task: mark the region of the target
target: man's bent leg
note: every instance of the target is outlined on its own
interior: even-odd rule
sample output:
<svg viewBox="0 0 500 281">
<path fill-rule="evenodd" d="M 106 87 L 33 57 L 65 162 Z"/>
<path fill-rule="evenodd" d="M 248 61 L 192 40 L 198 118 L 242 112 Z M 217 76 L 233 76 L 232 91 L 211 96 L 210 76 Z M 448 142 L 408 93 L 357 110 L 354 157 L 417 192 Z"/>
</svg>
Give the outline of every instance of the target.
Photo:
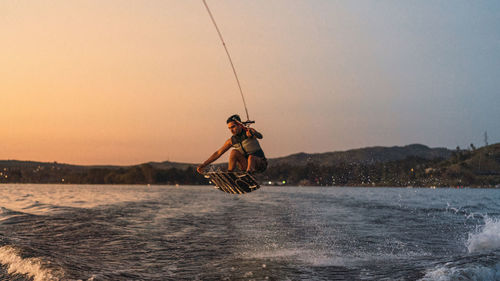
<svg viewBox="0 0 500 281">
<path fill-rule="evenodd" d="M 228 166 L 228 171 L 233 171 L 237 164 L 241 171 L 244 171 L 247 166 L 247 160 L 244 156 L 243 154 L 238 151 L 233 149 L 230 154 Z"/>
<path fill-rule="evenodd" d="M 263 172 L 267 167 L 267 160 L 264 158 L 259 157 L 251 155 L 250 155 L 248 159 L 248 163 L 246 172 Z"/>
<path fill-rule="evenodd" d="M 256 165 L 255 157 L 251 155 L 248 158 L 248 163 L 246 171 L 247 173 L 249 172 L 253 172 L 255 169 L 255 163 Z"/>
</svg>

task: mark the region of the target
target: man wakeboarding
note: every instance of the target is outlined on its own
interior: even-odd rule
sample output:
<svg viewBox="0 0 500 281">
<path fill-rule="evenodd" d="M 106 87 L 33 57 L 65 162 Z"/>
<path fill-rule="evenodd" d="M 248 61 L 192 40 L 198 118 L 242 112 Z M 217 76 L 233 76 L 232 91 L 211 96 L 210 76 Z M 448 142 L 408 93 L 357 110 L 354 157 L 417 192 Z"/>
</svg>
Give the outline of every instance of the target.
<svg viewBox="0 0 500 281">
<path fill-rule="evenodd" d="M 255 130 L 244 125 L 241 121 L 239 115 L 233 115 L 227 119 L 227 125 L 232 134 L 232 137 L 228 139 L 220 149 L 215 152 L 203 163 L 197 167 L 197 171 L 202 174 L 205 167 L 215 161 L 232 147 L 234 147 L 229 156 L 228 171 L 231 172 L 235 169 L 237 165 L 240 170 L 249 173 L 259 173 L 265 171 L 267 167 L 267 161 L 258 140 L 263 138 L 262 134 Z"/>
</svg>

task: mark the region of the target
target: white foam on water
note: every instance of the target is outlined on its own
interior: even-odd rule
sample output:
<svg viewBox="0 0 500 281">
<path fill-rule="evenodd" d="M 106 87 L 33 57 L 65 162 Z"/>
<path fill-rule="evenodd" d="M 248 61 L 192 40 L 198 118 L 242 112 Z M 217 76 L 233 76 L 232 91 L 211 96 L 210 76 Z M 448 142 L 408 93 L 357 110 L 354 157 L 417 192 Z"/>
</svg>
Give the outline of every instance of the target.
<svg viewBox="0 0 500 281">
<path fill-rule="evenodd" d="M 479 252 L 484 251 L 491 250 L 500 249 L 500 220 L 498 219 L 485 218 L 485 225 L 480 228 L 473 233 L 469 234 L 469 237 L 466 243 L 469 253 Z"/>
<path fill-rule="evenodd" d="M 498 263 L 493 267 L 489 267 L 478 265 L 473 265 L 461 267 L 454 267 L 447 264 L 439 266 L 433 269 L 428 271 L 426 274 L 420 281 L 443 281 L 466 280 L 478 280 L 487 281 L 491 280 L 493 281 L 500 280 L 500 263 Z"/>
<path fill-rule="evenodd" d="M 312 266 L 350 266 L 361 263 L 376 261 L 385 261 L 396 260 L 414 255 L 417 256 L 422 256 L 422 253 L 414 253 L 412 252 L 399 255 L 393 254 L 383 254 L 377 253 L 365 254 L 367 253 L 350 255 L 349 256 L 338 253 L 322 251 L 323 250 L 301 249 L 294 248 L 296 249 L 280 249 L 261 251 L 260 252 L 251 254 L 247 253 L 243 255 L 244 258 L 257 259 L 292 260 L 298 261 L 298 262 Z"/>
<path fill-rule="evenodd" d="M 13 275 L 19 274 L 23 275 L 27 275 L 28 277 L 33 278 L 33 281 L 53 281 L 61 279 L 61 272 L 56 272 L 52 270 L 45 268 L 43 261 L 39 258 L 22 258 L 19 254 L 18 250 L 11 246 L 2 246 L 0 249 L 0 263 L 7 267 L 8 274 Z"/>
<path fill-rule="evenodd" d="M 488 266 L 475 264 L 463 265 L 458 266 L 452 263 L 446 263 L 448 264 L 440 265 L 427 271 L 425 276 L 420 281 L 443 281 L 466 280 L 500 280 L 500 262 L 492 266 Z M 485 224 L 477 228 L 474 232 L 470 233 L 468 239 L 465 244 L 468 250 L 469 254 L 473 253 L 489 251 L 500 249 L 500 219 L 494 219 L 485 217 Z"/>
<path fill-rule="evenodd" d="M 344 266 L 347 262 L 345 257 L 327 255 L 327 254 L 312 250 L 296 249 L 278 249 L 274 250 L 262 251 L 261 252 L 248 255 L 248 254 L 242 255 L 246 258 L 255 259 L 267 259 L 296 260 L 302 263 L 307 264 L 314 266 Z"/>
<path fill-rule="evenodd" d="M 293 261 L 312 266 L 338 266 L 349 267 L 367 263 L 378 262 L 390 262 L 394 260 L 406 259 L 410 257 L 414 257 L 429 256 L 430 254 L 424 251 L 417 251 L 403 250 L 397 253 L 380 251 L 380 252 L 353 250 L 348 253 L 325 246 L 324 248 L 318 248 L 313 245 L 288 245 L 291 247 L 286 247 L 286 245 L 269 244 L 264 246 L 262 244 L 257 247 L 244 249 L 242 257 L 248 259 L 269 259 L 276 260 Z"/>
</svg>

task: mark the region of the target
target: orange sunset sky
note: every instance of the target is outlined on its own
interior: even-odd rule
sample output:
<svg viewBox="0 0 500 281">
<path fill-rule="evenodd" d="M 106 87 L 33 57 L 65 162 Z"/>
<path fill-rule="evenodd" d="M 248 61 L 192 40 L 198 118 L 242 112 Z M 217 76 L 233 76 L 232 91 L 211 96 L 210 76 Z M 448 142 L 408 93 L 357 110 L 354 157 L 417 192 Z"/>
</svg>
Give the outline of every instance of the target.
<svg viewBox="0 0 500 281">
<path fill-rule="evenodd" d="M 488 132 L 490 144 L 499 141 L 500 100 L 498 79 L 500 61 L 499 4 L 494 1 L 476 2 L 386 1 L 207 0 L 228 46 L 240 78 L 251 118 L 256 120 L 255 128 L 264 134 L 262 145 L 268 157 L 277 157 L 299 152 L 322 152 L 378 145 L 390 146 L 414 143 L 453 148 L 457 146 L 482 145 L 484 131 Z M 150 161 L 202 162 L 230 136 L 224 120 L 235 112 L 244 117 L 244 108 L 227 57 L 201 0 L 133 1 L 0 1 L 0 62 L 1 138 L 0 159 L 54 161 L 76 164 L 137 164 Z"/>
</svg>

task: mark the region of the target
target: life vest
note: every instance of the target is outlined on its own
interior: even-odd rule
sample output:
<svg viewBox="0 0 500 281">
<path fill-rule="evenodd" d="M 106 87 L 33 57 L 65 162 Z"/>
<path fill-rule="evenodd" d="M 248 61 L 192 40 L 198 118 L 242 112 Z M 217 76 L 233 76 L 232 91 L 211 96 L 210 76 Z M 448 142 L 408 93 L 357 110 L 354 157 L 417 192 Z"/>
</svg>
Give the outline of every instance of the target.
<svg viewBox="0 0 500 281">
<path fill-rule="evenodd" d="M 231 137 L 232 147 L 241 153 L 246 157 L 250 155 L 254 155 L 260 157 L 265 158 L 264 154 L 257 139 L 253 137 L 248 137 L 245 130 L 242 130 L 240 134 L 234 135 Z"/>
</svg>

